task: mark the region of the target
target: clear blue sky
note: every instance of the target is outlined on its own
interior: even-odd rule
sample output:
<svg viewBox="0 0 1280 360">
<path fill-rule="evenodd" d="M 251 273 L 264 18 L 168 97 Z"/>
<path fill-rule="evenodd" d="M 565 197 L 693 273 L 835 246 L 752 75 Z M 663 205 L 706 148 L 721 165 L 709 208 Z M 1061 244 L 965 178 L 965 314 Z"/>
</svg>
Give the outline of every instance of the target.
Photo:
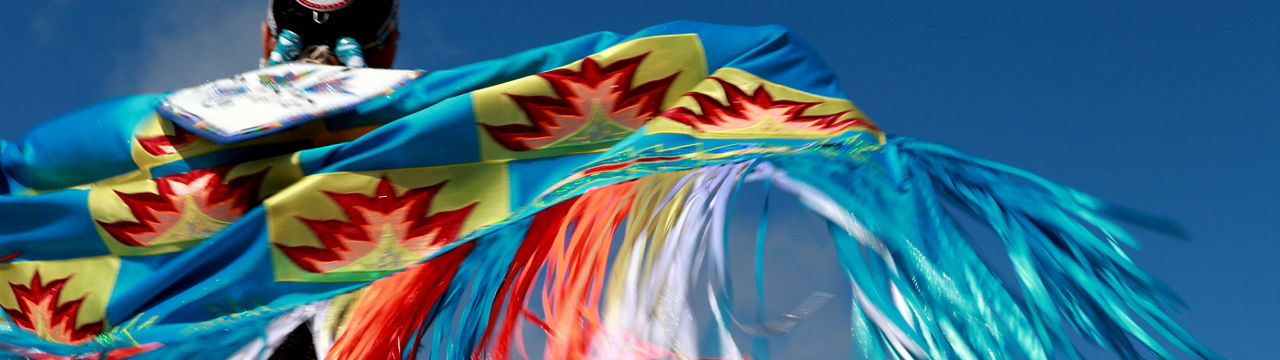
<svg viewBox="0 0 1280 360">
<path fill-rule="evenodd" d="M 843 86 L 858 105 L 888 132 L 932 140 L 1026 169 L 1124 205 L 1173 217 L 1183 224 L 1193 239 L 1182 241 L 1143 233 L 1147 247 L 1135 253 L 1136 261 L 1170 283 L 1189 303 L 1180 320 L 1211 347 L 1231 359 L 1273 359 L 1280 350 L 1276 336 L 1280 319 L 1280 232 L 1276 231 L 1280 209 L 1280 149 L 1275 108 L 1280 97 L 1280 3 L 1265 1 L 1090 2 L 1068 5 L 1031 5 L 1013 1 L 983 4 L 943 2 L 914 6 L 848 1 L 536 1 L 403 1 L 400 67 L 438 69 L 491 58 L 598 30 L 628 32 L 677 18 L 734 24 L 783 24 L 809 39 L 841 76 Z M 0 31 L 5 42 L 0 68 L 0 138 L 15 139 L 41 120 L 117 95 L 174 89 L 253 68 L 257 57 L 257 24 L 264 16 L 265 0 L 181 1 L 50 1 L 12 2 L 0 15 Z"/>
</svg>

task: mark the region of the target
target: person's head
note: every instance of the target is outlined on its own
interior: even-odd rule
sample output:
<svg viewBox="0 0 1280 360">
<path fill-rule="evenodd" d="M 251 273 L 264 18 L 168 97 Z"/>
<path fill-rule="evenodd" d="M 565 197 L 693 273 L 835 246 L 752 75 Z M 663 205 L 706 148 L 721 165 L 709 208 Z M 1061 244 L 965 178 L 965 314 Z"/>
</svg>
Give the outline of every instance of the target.
<svg viewBox="0 0 1280 360">
<path fill-rule="evenodd" d="M 398 0 L 270 0 L 267 21 L 262 24 L 262 43 L 264 59 L 269 58 L 281 31 L 288 30 L 298 35 L 301 39 L 302 56 L 322 57 L 322 62 L 337 65 L 342 64 L 331 52 L 316 55 L 314 50 L 320 47 L 334 49 L 339 38 L 353 38 L 361 46 L 365 63 L 370 67 L 389 68 L 393 65 L 399 33 L 397 28 L 398 12 Z"/>
</svg>

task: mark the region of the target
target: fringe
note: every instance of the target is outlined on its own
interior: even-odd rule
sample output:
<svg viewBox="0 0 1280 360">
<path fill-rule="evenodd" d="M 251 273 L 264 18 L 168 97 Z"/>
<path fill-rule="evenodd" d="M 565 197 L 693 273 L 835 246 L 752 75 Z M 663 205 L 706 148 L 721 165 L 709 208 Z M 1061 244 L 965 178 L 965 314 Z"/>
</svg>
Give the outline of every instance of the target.
<svg viewBox="0 0 1280 360">
<path fill-rule="evenodd" d="M 1117 207 L 1033 175 L 937 145 L 910 139 L 896 139 L 870 153 L 836 158 L 816 150 L 766 154 L 759 161 L 660 173 L 592 190 L 494 230 L 448 252 L 372 285 L 359 301 L 352 320 L 327 358 L 411 358 L 419 356 L 446 359 L 482 359 L 530 358 L 523 322 L 533 323 L 546 338 L 538 357 L 564 359 L 606 358 L 613 359 L 698 358 L 705 353 L 724 359 L 768 358 L 770 338 L 786 332 L 834 296 L 817 292 L 787 314 L 757 326 L 738 320 L 726 258 L 730 241 L 725 230 L 735 195 L 745 181 L 763 181 L 793 196 L 827 221 L 838 261 L 848 280 L 854 355 L 869 359 L 974 359 L 1080 357 L 1069 337 L 1071 330 L 1129 360 L 1149 353 L 1161 358 L 1173 358 L 1163 343 L 1200 358 L 1217 357 L 1176 325 L 1168 314 L 1180 303 L 1167 287 L 1137 267 L 1123 250 L 1137 242 L 1108 217 L 1132 220 L 1175 234 L 1172 224 Z M 974 216 L 998 235 L 1013 266 L 1015 284 L 1006 284 L 976 252 L 953 210 Z M 761 238 L 756 245 L 756 289 L 762 285 Z M 707 323 L 697 323 L 695 313 L 711 314 Z"/>
<path fill-rule="evenodd" d="M 353 311 L 347 327 L 335 342 L 326 358 L 330 360 L 353 359 L 389 359 L 414 358 L 416 349 L 414 343 L 416 331 L 430 321 L 431 310 L 450 284 L 459 266 L 474 247 L 475 243 L 465 243 L 423 262 L 412 266 L 405 270 L 374 282 L 364 292 Z"/>
</svg>

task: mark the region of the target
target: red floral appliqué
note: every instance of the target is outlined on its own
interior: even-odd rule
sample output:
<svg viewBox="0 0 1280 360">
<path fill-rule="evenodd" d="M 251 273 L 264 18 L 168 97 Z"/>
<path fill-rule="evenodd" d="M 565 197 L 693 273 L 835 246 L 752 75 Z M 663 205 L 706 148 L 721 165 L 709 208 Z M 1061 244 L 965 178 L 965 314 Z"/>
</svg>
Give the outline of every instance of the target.
<svg viewBox="0 0 1280 360">
<path fill-rule="evenodd" d="M 792 130 L 834 133 L 855 126 L 875 129 L 873 124 L 863 119 L 854 118 L 839 120 L 851 110 L 825 115 L 803 115 L 808 110 L 821 102 L 805 102 L 786 100 L 775 100 L 762 84 L 750 95 L 737 86 L 721 79 L 712 77 L 724 90 L 727 97 L 725 105 L 708 95 L 695 92 L 686 94 L 694 99 L 702 110 L 702 114 L 698 114 L 687 108 L 681 107 L 665 111 L 661 115 L 703 131 L 727 131 L 754 127 L 766 121 Z"/>
<path fill-rule="evenodd" d="M 227 223 L 235 221 L 257 202 L 259 189 L 269 168 L 225 182 L 226 175 L 233 166 L 225 166 L 211 169 L 201 169 L 159 177 L 152 180 L 156 185 L 157 192 L 126 193 L 115 190 L 117 195 L 128 207 L 137 221 L 98 222 L 107 233 L 121 243 L 130 246 L 147 246 L 172 230 L 182 232 L 179 237 L 186 239 L 199 239 L 213 234 Z M 212 223 L 206 219 L 197 218 L 201 214 L 225 224 Z M 200 214 L 192 213 L 191 208 Z"/>
<path fill-rule="evenodd" d="M 567 139 L 575 144 L 619 139 L 648 122 L 661 110 L 663 98 L 678 73 L 632 87 L 635 71 L 646 57 L 648 53 L 617 61 L 604 67 L 591 58 L 583 59 L 580 71 L 555 69 L 537 75 L 549 82 L 557 96 L 532 96 L 508 94 L 528 117 L 531 124 L 483 125 L 495 141 L 511 151 L 533 150 L 550 146 Z"/>
<path fill-rule="evenodd" d="M 323 247 L 275 245 L 300 268 L 310 272 L 323 273 L 340 268 L 373 252 L 382 240 L 389 238 L 403 248 L 425 256 L 456 239 L 464 221 L 478 202 L 457 209 L 440 211 L 428 216 L 429 209 L 435 195 L 445 186 L 446 182 L 406 190 L 402 195 L 397 195 L 392 183 L 383 177 L 377 185 L 373 196 L 356 193 L 342 193 L 324 192 L 327 196 L 340 206 L 349 221 L 297 217 L 315 233 Z"/>
<path fill-rule="evenodd" d="M 173 127 L 174 135 L 162 135 L 150 137 L 138 137 L 136 140 L 143 150 L 149 154 L 154 156 L 158 156 L 172 154 L 195 141 L 197 137 L 184 129 L 177 127 Z"/>
<path fill-rule="evenodd" d="M 99 321 L 85 324 L 76 328 L 77 314 L 87 294 L 77 299 L 61 302 L 59 298 L 70 276 L 45 282 L 42 281 L 40 274 L 36 272 L 32 277 L 29 284 L 20 284 L 10 283 L 10 288 L 18 303 L 17 308 L 0 307 L 6 312 L 14 324 L 23 329 L 43 336 L 53 341 L 72 344 L 87 340 L 103 330 L 103 322 Z"/>
</svg>

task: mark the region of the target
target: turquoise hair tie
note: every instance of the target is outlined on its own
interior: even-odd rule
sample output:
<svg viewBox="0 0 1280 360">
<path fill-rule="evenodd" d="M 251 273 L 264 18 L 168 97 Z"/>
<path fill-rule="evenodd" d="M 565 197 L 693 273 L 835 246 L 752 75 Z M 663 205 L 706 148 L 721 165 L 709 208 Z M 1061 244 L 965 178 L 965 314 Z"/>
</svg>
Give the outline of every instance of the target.
<svg viewBox="0 0 1280 360">
<path fill-rule="evenodd" d="M 297 56 L 301 49 L 302 42 L 300 36 L 296 33 L 283 28 L 277 38 L 275 46 L 269 56 L 268 66 L 276 65 L 293 60 Z"/>
<path fill-rule="evenodd" d="M 340 61 L 348 67 L 359 68 L 367 67 L 363 57 L 361 45 L 354 39 L 349 37 L 342 37 L 337 40 L 335 51 L 336 55 Z"/>
</svg>

